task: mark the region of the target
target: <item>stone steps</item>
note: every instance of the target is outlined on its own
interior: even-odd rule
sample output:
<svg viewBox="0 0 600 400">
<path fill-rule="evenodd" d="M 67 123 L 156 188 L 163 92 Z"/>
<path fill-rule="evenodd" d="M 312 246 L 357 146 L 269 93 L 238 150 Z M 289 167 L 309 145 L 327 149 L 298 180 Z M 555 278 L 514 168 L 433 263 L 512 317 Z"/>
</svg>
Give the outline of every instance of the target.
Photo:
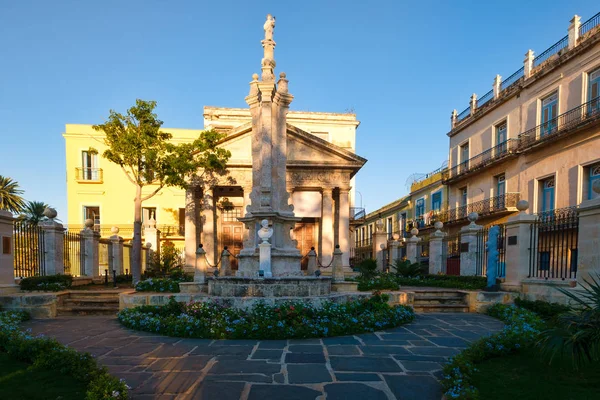
<svg viewBox="0 0 600 400">
<path fill-rule="evenodd" d="M 99 290 L 95 291 L 70 291 L 62 297 L 57 308 L 58 315 L 115 315 L 119 310 L 119 295 L 120 291 L 116 290 Z"/>
<path fill-rule="evenodd" d="M 426 313 L 453 312 L 469 312 L 469 307 L 465 298 L 465 294 L 459 291 L 445 290 L 428 290 L 424 291 L 414 291 L 413 307 L 416 312 Z"/>
<path fill-rule="evenodd" d="M 116 307 L 104 306 L 91 306 L 87 305 L 83 306 L 61 306 L 57 307 L 57 315 L 61 316 L 86 315 L 115 315 L 119 310 L 118 303 Z"/>
<path fill-rule="evenodd" d="M 468 313 L 469 309 L 468 305 L 458 304 L 422 304 L 418 305 L 413 305 L 414 312 L 427 313 Z"/>
</svg>

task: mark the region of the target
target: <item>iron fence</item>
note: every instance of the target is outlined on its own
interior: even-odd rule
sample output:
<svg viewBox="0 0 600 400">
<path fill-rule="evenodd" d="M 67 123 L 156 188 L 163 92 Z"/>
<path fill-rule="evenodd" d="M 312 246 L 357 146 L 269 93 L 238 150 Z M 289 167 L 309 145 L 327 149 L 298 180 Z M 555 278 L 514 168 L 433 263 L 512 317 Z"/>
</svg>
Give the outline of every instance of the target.
<svg viewBox="0 0 600 400">
<path fill-rule="evenodd" d="M 529 265 L 529 277 L 548 279 L 576 279 L 577 270 L 579 215 L 576 207 L 568 207 L 538 214 L 536 221 L 531 224 L 530 254 Z"/>
<path fill-rule="evenodd" d="M 595 121 L 600 120 L 600 96 L 589 101 L 533 128 L 520 134 L 519 137 L 519 150 L 524 150 L 540 143 L 554 139 L 573 130 L 581 128 Z"/>
<path fill-rule="evenodd" d="M 438 219 L 445 223 L 454 223 L 466 219 L 469 214 L 476 211 L 481 216 L 490 215 L 498 212 L 505 211 L 509 208 L 514 208 L 520 199 L 520 193 L 508 193 L 496 196 L 455 208 L 439 212 Z"/>
<path fill-rule="evenodd" d="M 69 274 L 75 276 L 81 276 L 85 275 L 84 264 L 84 251 L 82 251 L 84 238 L 78 233 L 67 231 L 64 234 L 64 246 L 63 250 L 64 262 L 64 268 L 65 274 Z"/>
<path fill-rule="evenodd" d="M 33 225 L 20 221 L 16 221 L 13 225 L 13 232 L 14 276 L 22 278 L 42 275 L 46 275 L 45 262 L 45 247 L 44 232 L 41 227 Z"/>
<path fill-rule="evenodd" d="M 458 234 L 444 236 L 442 243 L 442 273 L 449 275 L 460 275 L 460 252 L 461 240 L 460 233 L 456 233 Z"/>
<path fill-rule="evenodd" d="M 579 33 L 580 37 L 584 35 L 600 24 L 600 13 L 598 13 L 582 24 L 580 26 Z"/>
<path fill-rule="evenodd" d="M 442 180 L 444 183 L 465 174 L 482 168 L 509 155 L 513 154 L 517 150 L 519 141 L 516 139 L 509 139 L 455 166 L 444 171 L 442 175 Z"/>
<path fill-rule="evenodd" d="M 101 238 L 99 241 L 99 245 L 98 249 L 99 253 L 99 267 L 101 272 L 105 270 L 111 271 L 113 263 L 112 258 L 112 251 L 111 253 L 112 246 L 112 242 L 108 239 Z"/>
<path fill-rule="evenodd" d="M 476 276 L 487 276 L 488 258 L 489 253 L 486 244 L 489 240 L 489 227 L 485 227 L 477 234 L 477 243 Z M 505 260 L 506 244 L 506 229 L 504 225 L 500 224 L 499 226 L 499 234 L 497 242 L 495 245 L 498 251 L 497 274 L 498 277 L 505 277 L 506 267 Z"/>
</svg>

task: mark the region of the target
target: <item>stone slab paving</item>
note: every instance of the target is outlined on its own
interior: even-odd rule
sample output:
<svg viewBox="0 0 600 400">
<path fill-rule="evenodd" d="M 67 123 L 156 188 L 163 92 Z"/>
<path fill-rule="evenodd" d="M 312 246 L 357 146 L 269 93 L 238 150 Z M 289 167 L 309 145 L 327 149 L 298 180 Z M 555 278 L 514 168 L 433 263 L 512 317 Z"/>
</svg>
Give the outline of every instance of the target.
<svg viewBox="0 0 600 400">
<path fill-rule="evenodd" d="M 51 320 L 35 320 L 23 324 L 35 334 L 42 334 L 53 337 L 77 350 L 90 352 L 116 376 L 125 380 L 132 389 L 131 394 L 134 399 L 199 399 L 244 400 L 284 399 L 289 400 L 322 399 L 366 399 L 439 400 L 442 394 L 439 382 L 440 371 L 447 358 L 457 353 L 473 340 L 501 329 L 504 324 L 483 314 L 420 314 L 411 324 L 381 332 L 325 339 L 259 341 L 253 340 L 215 340 L 170 338 L 123 328 L 114 317 L 87 316 L 83 317 L 63 317 Z"/>
</svg>

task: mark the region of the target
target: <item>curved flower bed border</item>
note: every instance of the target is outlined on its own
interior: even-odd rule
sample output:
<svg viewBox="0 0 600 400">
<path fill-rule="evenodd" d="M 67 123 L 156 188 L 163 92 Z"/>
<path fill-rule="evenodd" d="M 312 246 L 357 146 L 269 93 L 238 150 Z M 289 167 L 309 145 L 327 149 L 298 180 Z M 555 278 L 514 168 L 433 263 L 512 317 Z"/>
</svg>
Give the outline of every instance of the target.
<svg viewBox="0 0 600 400">
<path fill-rule="evenodd" d="M 508 354 L 518 351 L 522 347 L 533 344 L 544 327 L 544 321 L 533 312 L 510 305 L 496 304 L 489 308 L 487 314 L 503 321 L 506 325 L 499 333 L 479 339 L 453 358 L 444 366 L 442 384 L 445 390 L 445 396 L 449 399 L 479 399 L 478 389 L 472 385 L 472 377 L 477 370 L 475 364 L 491 358 Z"/>
<path fill-rule="evenodd" d="M 119 321 L 128 328 L 158 333 L 170 336 L 218 339 L 256 339 L 260 340 L 326 337 L 372 332 L 405 324 L 414 319 L 414 311 L 408 306 L 390 306 L 386 303 L 390 296 L 376 293 L 370 299 L 338 304 L 329 302 L 318 308 L 312 305 L 298 302 L 288 302 L 275 306 L 270 306 L 260 303 L 247 310 L 225 307 L 213 302 L 177 303 L 172 296 L 166 306 L 143 306 L 121 311 L 118 315 Z"/>
<path fill-rule="evenodd" d="M 19 328 L 19 323 L 29 319 L 28 313 L 22 312 L 6 311 L 0 313 L 0 350 L 19 360 L 32 364 L 32 368 L 51 369 L 87 384 L 86 400 L 115 399 L 128 399 L 128 388 L 124 382 L 110 375 L 105 367 L 100 367 L 89 353 L 80 353 L 61 344 L 54 339 L 42 337 L 43 336 L 34 337 Z"/>
</svg>

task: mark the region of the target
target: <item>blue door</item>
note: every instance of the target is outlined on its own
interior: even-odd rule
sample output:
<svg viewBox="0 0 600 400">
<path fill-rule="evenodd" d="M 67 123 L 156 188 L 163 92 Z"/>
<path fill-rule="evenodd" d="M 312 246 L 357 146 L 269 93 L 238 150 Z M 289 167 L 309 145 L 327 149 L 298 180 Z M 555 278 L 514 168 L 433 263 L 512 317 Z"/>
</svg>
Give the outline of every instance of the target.
<svg viewBox="0 0 600 400">
<path fill-rule="evenodd" d="M 507 127 L 506 122 L 502 124 L 497 126 L 496 129 L 496 143 L 497 155 L 505 153 L 507 150 L 506 142 L 507 138 Z"/>
<path fill-rule="evenodd" d="M 600 194 L 597 193 L 593 191 L 593 186 L 595 182 L 600 182 L 600 164 L 595 165 L 590 167 L 589 175 L 588 198 L 589 199 L 594 199 L 600 197 Z M 597 185 L 600 184 L 600 183 L 597 183 Z"/>
<path fill-rule="evenodd" d="M 501 196 L 505 194 L 506 193 L 505 182 L 505 176 L 504 174 L 497 177 L 497 196 Z"/>
<path fill-rule="evenodd" d="M 550 178 L 543 181 L 542 194 L 542 207 L 541 211 L 544 212 L 552 211 L 554 208 L 554 192 L 555 182 L 554 178 Z"/>
<path fill-rule="evenodd" d="M 556 130 L 557 126 L 557 104 L 558 96 L 556 92 L 542 101 L 542 118 L 541 123 L 542 123 L 540 136 L 548 135 L 552 133 Z"/>
<path fill-rule="evenodd" d="M 418 228 L 422 228 L 424 226 L 423 215 L 425 212 L 425 203 L 423 198 L 417 200 L 416 205 L 416 210 L 417 226 Z"/>
</svg>

